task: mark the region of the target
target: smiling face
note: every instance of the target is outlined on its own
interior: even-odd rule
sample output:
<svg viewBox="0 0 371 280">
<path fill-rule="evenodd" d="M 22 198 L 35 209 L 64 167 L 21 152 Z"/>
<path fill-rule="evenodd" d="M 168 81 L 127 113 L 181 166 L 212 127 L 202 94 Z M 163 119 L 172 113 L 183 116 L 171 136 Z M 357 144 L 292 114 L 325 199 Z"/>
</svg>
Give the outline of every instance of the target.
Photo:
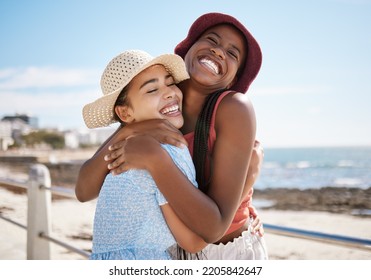
<svg viewBox="0 0 371 280">
<path fill-rule="evenodd" d="M 222 24 L 213 27 L 207 30 L 192 46 L 188 51 L 184 59 L 189 73 L 193 81 L 213 91 L 224 88 L 229 88 L 235 81 L 237 72 L 244 63 L 246 56 L 246 45 L 244 37 L 237 29 L 230 25 Z"/>
<path fill-rule="evenodd" d="M 120 105 L 115 107 L 115 111 L 119 118 L 125 123 L 129 123 L 152 119 L 166 119 L 176 127 L 179 128 L 183 125 L 183 117 L 181 112 L 182 102 L 182 93 L 176 85 L 172 76 L 168 73 L 163 65 L 154 65 L 139 73 L 130 83 L 127 90 L 126 105 Z"/>
</svg>

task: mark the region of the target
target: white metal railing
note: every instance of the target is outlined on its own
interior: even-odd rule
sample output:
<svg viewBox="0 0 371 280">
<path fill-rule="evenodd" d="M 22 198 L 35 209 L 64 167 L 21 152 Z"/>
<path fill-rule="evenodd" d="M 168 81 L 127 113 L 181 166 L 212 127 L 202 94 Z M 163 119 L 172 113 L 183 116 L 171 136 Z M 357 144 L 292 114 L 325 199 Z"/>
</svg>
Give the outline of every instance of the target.
<svg viewBox="0 0 371 280">
<path fill-rule="evenodd" d="M 11 180 L 1 180 L 1 183 L 15 187 L 27 189 L 28 200 L 27 221 L 27 226 L 0 215 L 1 218 L 27 230 L 27 260 L 45 260 L 50 259 L 51 254 L 50 245 L 50 241 L 69 250 L 87 258 L 91 255 L 87 251 L 76 248 L 51 236 L 51 197 L 52 193 L 66 197 L 75 198 L 73 190 L 60 187 L 52 187 L 50 173 L 47 167 L 42 164 L 35 164 L 31 166 L 29 173 L 29 180 L 25 183 L 15 182 Z"/>
<path fill-rule="evenodd" d="M 289 227 L 280 226 L 269 224 L 264 223 L 264 227 L 267 232 L 275 234 L 289 237 L 293 237 L 315 241 L 322 242 L 329 244 L 339 245 L 359 249 L 369 251 L 371 251 L 371 240 L 369 239 L 360 238 L 341 235 L 335 234 L 330 234 L 307 230 L 300 229 Z"/>
</svg>

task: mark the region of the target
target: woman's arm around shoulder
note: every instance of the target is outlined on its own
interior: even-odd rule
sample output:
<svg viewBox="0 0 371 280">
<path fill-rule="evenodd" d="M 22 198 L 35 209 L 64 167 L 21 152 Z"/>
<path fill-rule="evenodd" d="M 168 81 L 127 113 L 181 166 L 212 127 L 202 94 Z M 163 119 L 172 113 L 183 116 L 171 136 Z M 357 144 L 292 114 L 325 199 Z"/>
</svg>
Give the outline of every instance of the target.
<svg viewBox="0 0 371 280">
<path fill-rule="evenodd" d="M 179 146 L 186 144 L 182 134 L 167 121 L 158 119 L 143 121 L 119 127 L 101 146 L 95 154 L 81 166 L 76 185 L 75 192 L 77 199 L 82 202 L 88 201 L 96 198 L 98 195 L 105 178 L 108 173 L 119 174 L 123 172 L 124 157 L 122 153 L 126 138 L 130 136 L 141 135 L 150 135 L 159 141 L 163 143 Z"/>
</svg>

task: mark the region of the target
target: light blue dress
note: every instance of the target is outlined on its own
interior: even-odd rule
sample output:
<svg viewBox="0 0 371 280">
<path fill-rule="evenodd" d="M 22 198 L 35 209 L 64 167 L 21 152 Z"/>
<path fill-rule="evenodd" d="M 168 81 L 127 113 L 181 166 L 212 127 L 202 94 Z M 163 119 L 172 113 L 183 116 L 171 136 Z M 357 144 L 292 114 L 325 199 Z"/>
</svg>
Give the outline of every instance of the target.
<svg viewBox="0 0 371 280">
<path fill-rule="evenodd" d="M 120 259 L 125 260 L 156 260 L 171 259 L 170 255 L 167 250 L 171 246 L 175 244 L 176 242 L 168 227 L 159 206 L 168 203 L 157 187 L 150 174 L 144 170 L 130 170 L 119 175 L 107 175 L 99 195 L 97 202 L 94 220 L 92 253 L 90 259 L 97 260 L 116 260 Z M 177 166 L 197 188 L 195 169 L 191 157 L 187 148 L 179 148 L 169 145 L 161 145 L 170 155 Z"/>
</svg>

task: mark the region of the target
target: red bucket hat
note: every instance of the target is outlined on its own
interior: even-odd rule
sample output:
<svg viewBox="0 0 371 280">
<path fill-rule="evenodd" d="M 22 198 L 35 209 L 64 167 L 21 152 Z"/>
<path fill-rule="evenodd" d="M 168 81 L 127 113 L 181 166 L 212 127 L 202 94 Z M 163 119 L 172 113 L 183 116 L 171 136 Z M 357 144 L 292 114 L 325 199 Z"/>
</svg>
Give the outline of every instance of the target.
<svg viewBox="0 0 371 280">
<path fill-rule="evenodd" d="M 209 13 L 201 16 L 191 25 L 187 37 L 175 47 L 175 53 L 182 57 L 183 59 L 190 48 L 207 29 L 220 24 L 228 24 L 232 25 L 239 30 L 244 36 L 247 42 L 247 48 L 248 46 L 246 61 L 243 69 L 242 69 L 237 81 L 230 89 L 243 93 L 245 93 L 259 72 L 262 62 L 262 53 L 259 45 L 255 39 L 242 23 L 233 17 L 222 13 Z"/>
</svg>

